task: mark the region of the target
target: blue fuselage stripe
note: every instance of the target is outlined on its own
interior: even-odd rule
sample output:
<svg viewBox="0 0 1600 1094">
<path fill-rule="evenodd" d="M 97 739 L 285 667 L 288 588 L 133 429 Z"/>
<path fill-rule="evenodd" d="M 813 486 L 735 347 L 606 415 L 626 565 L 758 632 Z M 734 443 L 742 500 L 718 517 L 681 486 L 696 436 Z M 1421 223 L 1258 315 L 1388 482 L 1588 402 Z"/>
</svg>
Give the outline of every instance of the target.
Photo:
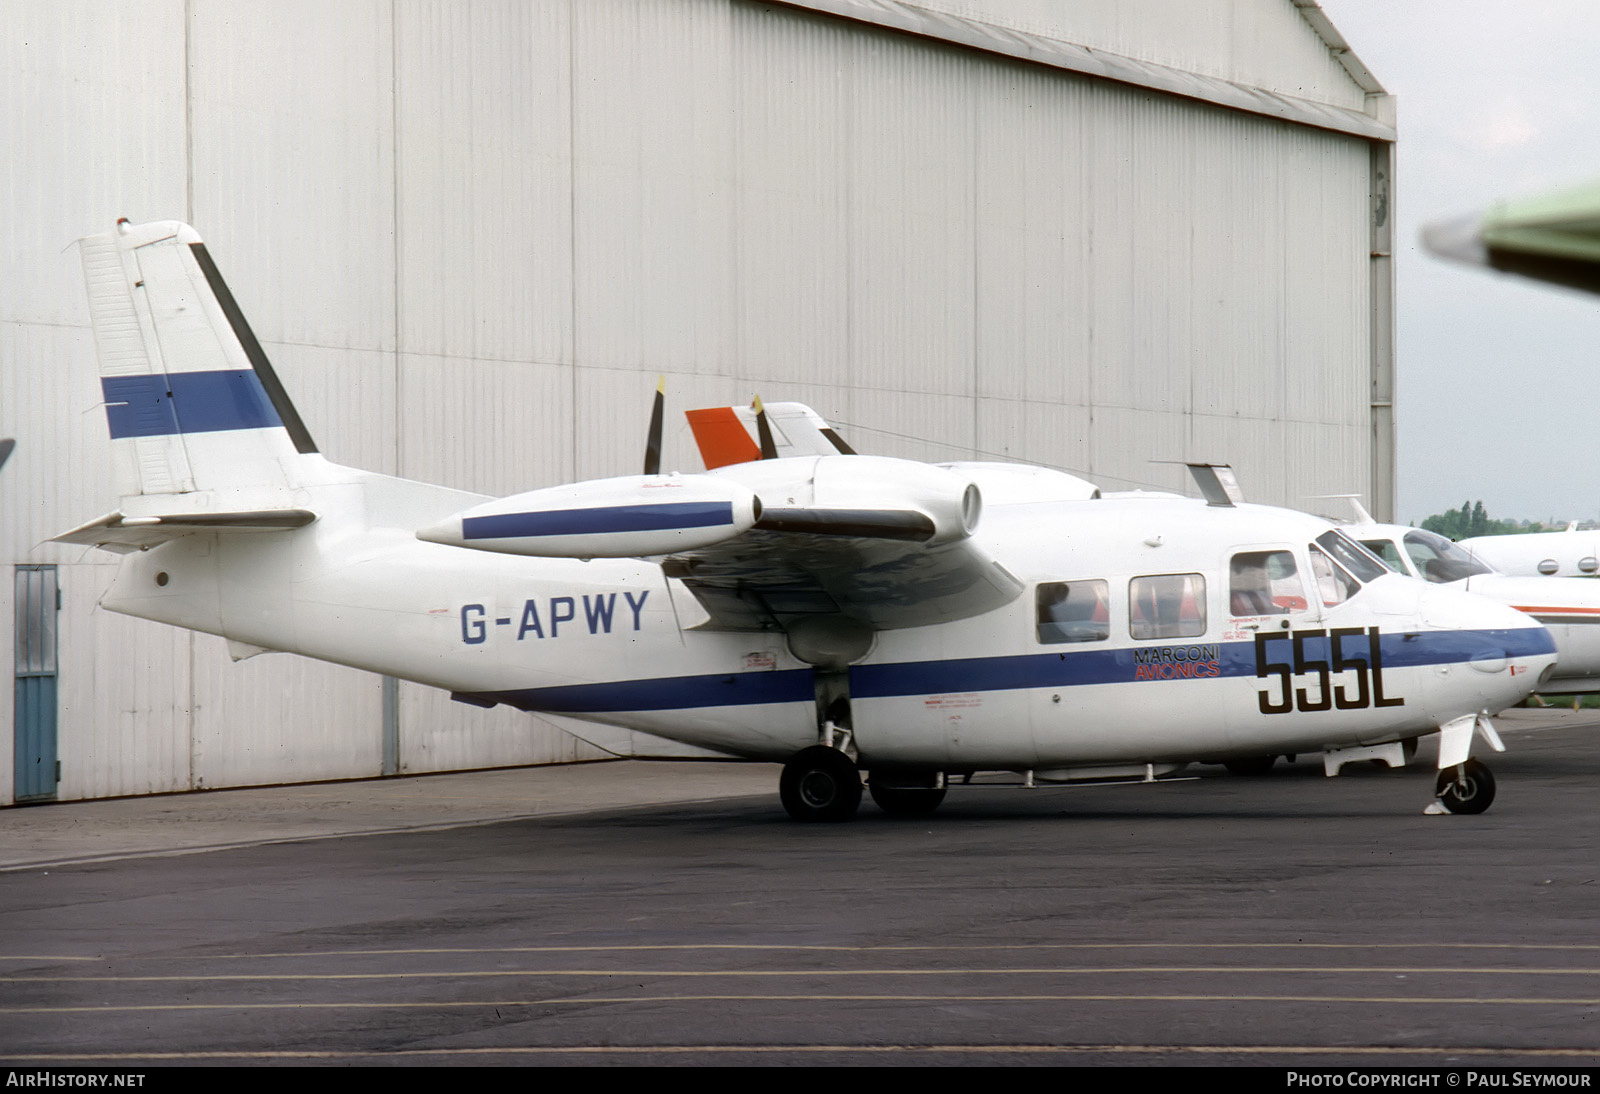
<svg viewBox="0 0 1600 1094">
<path fill-rule="evenodd" d="M 103 377 L 101 381 L 110 434 L 113 439 L 273 427 L 283 424 L 253 369 Z"/>
<path fill-rule="evenodd" d="M 747 672 L 663 678 L 482 693 L 478 693 L 481 698 L 507 704 L 523 710 L 562 713 L 688 709 L 704 707 L 758 705 L 814 700 L 811 669 Z"/>
<path fill-rule="evenodd" d="M 930 662 L 913 662 L 858 666 L 851 669 L 851 696 L 865 698 L 1132 682 L 1140 665 L 1207 666 L 1204 677 L 1257 676 L 1256 642 L 1234 642 L 1210 645 L 1191 639 L 1160 646 L 1082 651 L 1061 650 L 1054 653 Z M 1381 662 L 1388 669 L 1554 653 L 1554 643 L 1542 628 L 1519 628 L 1514 630 L 1413 632 L 1380 635 Z M 1291 632 L 1273 633 L 1265 651 L 1268 665 L 1293 665 Z M 1330 640 L 1326 636 L 1304 639 L 1301 658 L 1310 661 L 1331 661 Z M 1365 635 L 1350 635 L 1343 640 L 1341 654 L 1366 658 Z M 1150 680 L 1189 678 L 1185 673 L 1168 676 L 1152 672 Z M 1151 658 L 1152 651 L 1173 651 L 1171 656 Z M 1203 656 L 1207 649 L 1216 651 L 1215 658 Z"/>
<path fill-rule="evenodd" d="M 1209 643 L 1187 640 L 1162 645 L 979 658 L 861 665 L 850 669 L 851 697 L 862 699 L 1135 682 L 1140 666 L 1188 666 L 1202 668 L 1195 674 L 1151 672 L 1142 682 L 1157 683 L 1176 678 L 1257 677 L 1256 642 Z M 531 711 L 586 713 L 681 709 L 814 701 L 811 669 L 673 677 L 478 693 L 481 698 Z M 1387 669 L 1546 655 L 1556 652 L 1550 634 L 1540 627 L 1505 630 L 1408 632 L 1380 635 L 1381 660 Z M 1268 665 L 1293 664 L 1292 643 L 1286 631 L 1266 643 Z M 1328 637 L 1308 637 L 1302 641 L 1302 658 L 1327 661 L 1332 657 Z M 1366 657 L 1365 632 L 1345 637 L 1342 656 Z"/>
<path fill-rule="evenodd" d="M 469 540 L 599 534 L 732 525 L 732 504 L 728 502 L 679 502 L 673 503 L 611 506 L 495 515 L 463 518 L 463 537 Z"/>
</svg>

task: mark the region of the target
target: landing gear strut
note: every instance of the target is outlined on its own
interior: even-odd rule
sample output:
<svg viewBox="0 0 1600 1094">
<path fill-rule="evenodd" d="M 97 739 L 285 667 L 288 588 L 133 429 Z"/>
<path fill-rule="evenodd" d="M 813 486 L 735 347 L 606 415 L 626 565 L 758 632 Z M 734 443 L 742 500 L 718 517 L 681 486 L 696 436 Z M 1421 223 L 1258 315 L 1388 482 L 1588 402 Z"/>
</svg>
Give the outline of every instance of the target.
<svg viewBox="0 0 1600 1094">
<path fill-rule="evenodd" d="M 1488 767 L 1476 759 L 1469 759 L 1462 765 L 1439 771 L 1435 792 L 1439 803 L 1448 812 L 1454 814 L 1479 814 L 1487 810 L 1494 800 L 1496 789 L 1494 777 Z"/>
<path fill-rule="evenodd" d="M 793 819 L 803 822 L 836 822 L 851 819 L 859 806 L 863 794 L 859 768 L 846 754 L 836 748 L 818 745 L 801 750 L 785 764 L 780 780 L 780 798 L 785 809 Z"/>
</svg>

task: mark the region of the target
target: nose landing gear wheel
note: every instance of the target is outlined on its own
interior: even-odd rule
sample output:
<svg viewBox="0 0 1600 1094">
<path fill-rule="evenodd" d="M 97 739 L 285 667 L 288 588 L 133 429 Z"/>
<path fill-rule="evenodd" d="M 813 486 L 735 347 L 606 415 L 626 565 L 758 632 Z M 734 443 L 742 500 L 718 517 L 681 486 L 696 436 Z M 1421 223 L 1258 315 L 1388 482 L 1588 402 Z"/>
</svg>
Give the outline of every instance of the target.
<svg viewBox="0 0 1600 1094">
<path fill-rule="evenodd" d="M 785 765 L 780 780 L 780 798 L 785 809 L 794 820 L 805 822 L 835 822 L 850 819 L 860 805 L 862 786 L 859 769 L 848 756 L 836 749 L 823 746 L 813 746 L 798 753 Z"/>
<path fill-rule="evenodd" d="M 1482 814 L 1492 803 L 1496 794 L 1495 780 L 1489 768 L 1477 760 L 1469 760 L 1459 768 L 1450 768 L 1439 773 L 1435 791 L 1440 804 L 1451 814 Z"/>
</svg>

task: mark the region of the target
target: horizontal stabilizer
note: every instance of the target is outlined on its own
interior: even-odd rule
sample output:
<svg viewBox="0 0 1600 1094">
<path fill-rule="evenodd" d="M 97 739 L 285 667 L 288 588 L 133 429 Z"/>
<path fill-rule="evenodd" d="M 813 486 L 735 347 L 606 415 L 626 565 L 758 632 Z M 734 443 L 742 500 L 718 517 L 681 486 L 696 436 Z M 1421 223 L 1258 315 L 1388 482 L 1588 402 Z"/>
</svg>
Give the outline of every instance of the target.
<svg viewBox="0 0 1600 1094">
<path fill-rule="evenodd" d="M 146 549 L 179 537 L 202 532 L 229 533 L 257 533 L 292 530 L 309 524 L 316 519 L 316 514 L 304 509 L 272 510 L 127 517 L 119 511 L 101 517 L 53 538 L 54 542 L 71 543 L 104 548 L 119 553 Z"/>
</svg>

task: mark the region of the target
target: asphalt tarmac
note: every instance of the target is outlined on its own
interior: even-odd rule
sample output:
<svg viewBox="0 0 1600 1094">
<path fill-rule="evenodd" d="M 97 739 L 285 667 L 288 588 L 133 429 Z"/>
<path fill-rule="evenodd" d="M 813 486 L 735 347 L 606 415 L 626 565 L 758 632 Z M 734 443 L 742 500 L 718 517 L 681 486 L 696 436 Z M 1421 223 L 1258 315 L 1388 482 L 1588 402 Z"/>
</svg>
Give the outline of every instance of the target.
<svg viewBox="0 0 1600 1094">
<path fill-rule="evenodd" d="M 889 818 L 867 802 L 849 824 L 795 825 L 777 805 L 775 765 L 612 763 L 0 809 L 0 1064 L 28 1067 L 142 1067 L 179 1064 L 629 1065 L 1186 1064 L 1395 1067 L 1595 1067 L 1600 1050 L 1600 714 L 1514 711 L 1497 720 L 1510 751 L 1492 758 L 1500 798 L 1482 817 L 1424 816 L 1434 782 L 1429 745 L 1405 772 L 1360 765 L 1331 781 L 1309 762 L 1250 779 L 1200 767 L 1201 777 L 1150 786 L 955 789 L 936 816 Z"/>
</svg>

